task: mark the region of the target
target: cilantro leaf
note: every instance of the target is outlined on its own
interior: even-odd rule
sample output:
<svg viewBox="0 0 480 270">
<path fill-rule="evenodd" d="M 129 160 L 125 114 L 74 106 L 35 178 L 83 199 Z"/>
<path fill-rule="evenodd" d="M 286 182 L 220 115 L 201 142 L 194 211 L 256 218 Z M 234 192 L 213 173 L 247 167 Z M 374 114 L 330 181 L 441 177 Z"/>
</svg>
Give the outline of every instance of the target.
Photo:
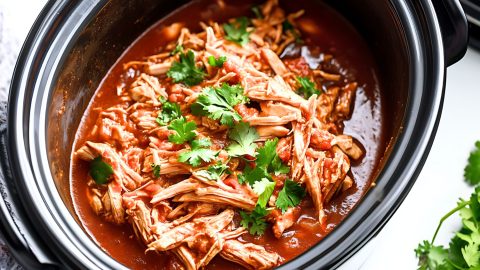
<svg viewBox="0 0 480 270">
<path fill-rule="evenodd" d="M 241 45 L 246 45 L 249 41 L 249 37 L 250 33 L 247 31 L 247 27 L 249 23 L 249 22 L 248 18 L 244 17 L 240 17 L 236 19 L 234 23 L 227 23 L 223 25 L 223 28 L 226 34 L 225 38 L 228 40 L 235 42 Z"/>
<path fill-rule="evenodd" d="M 197 174 L 201 176 L 205 177 L 210 180 L 221 180 L 221 176 L 225 173 L 229 173 L 228 171 L 229 167 L 225 164 L 224 164 L 219 161 L 217 164 L 209 166 L 206 170 L 203 170 L 197 171 Z"/>
<path fill-rule="evenodd" d="M 229 132 L 228 137 L 234 141 L 226 149 L 226 150 L 230 156 L 238 157 L 239 156 L 246 155 L 255 156 L 255 151 L 257 147 L 257 143 L 253 143 L 259 138 L 259 136 L 255 128 L 250 126 L 247 122 L 241 122 L 236 125 Z"/>
<path fill-rule="evenodd" d="M 238 175 L 238 182 L 241 184 L 247 183 L 251 186 L 253 186 L 255 182 L 259 181 L 264 178 L 271 179 L 271 177 L 265 168 L 259 167 L 261 166 L 255 166 L 257 167 L 253 168 L 247 165 L 243 173 Z"/>
<path fill-rule="evenodd" d="M 420 269 L 432 270 L 441 269 L 480 269 L 480 185 L 477 185 L 469 200 L 461 199 L 456 207 L 450 211 L 441 218 L 436 230 L 431 241 L 424 241 L 415 251 L 419 261 Z M 434 242 L 439 231 L 444 221 L 452 215 L 458 212 L 461 218 L 463 226 L 455 235 L 451 240 L 448 249 L 443 248 L 443 246 L 434 246 Z M 473 185 L 480 183 L 480 140 L 475 143 L 476 149 L 470 153 L 468 164 L 464 169 L 466 181 Z"/>
<path fill-rule="evenodd" d="M 309 98 L 313 95 L 315 94 L 320 95 L 321 93 L 320 91 L 315 88 L 315 84 L 307 77 L 296 77 L 296 79 L 298 83 L 300 86 L 297 90 L 298 93 L 302 95 L 306 98 L 308 99 Z"/>
<path fill-rule="evenodd" d="M 161 167 L 159 164 L 156 164 L 152 163 L 151 166 L 152 168 L 152 172 L 153 174 L 156 178 L 160 177 Z"/>
<path fill-rule="evenodd" d="M 480 183 L 480 141 L 475 142 L 475 150 L 471 152 L 469 157 L 468 159 L 468 163 L 464 170 L 464 176 L 467 182 L 472 185 L 476 185 Z"/>
<path fill-rule="evenodd" d="M 209 56 L 208 58 L 208 62 L 210 66 L 217 67 L 222 67 L 224 63 L 225 63 L 227 59 L 226 56 L 221 56 L 217 58 L 216 58 L 213 56 Z"/>
<path fill-rule="evenodd" d="M 274 138 L 276 139 L 266 141 L 264 146 L 258 149 L 254 168 L 250 166 L 246 166 L 242 174 L 238 174 L 238 181 L 240 184 L 247 183 L 251 186 L 253 186 L 255 182 L 262 180 L 262 178 L 272 179 L 270 173 L 274 173 L 276 175 L 289 173 L 289 166 L 284 165 L 276 152 L 276 147 L 278 142 L 278 138 Z"/>
<path fill-rule="evenodd" d="M 260 207 L 258 204 L 251 213 L 247 213 L 243 211 L 239 212 L 242 219 L 240 223 L 241 225 L 247 229 L 249 229 L 249 233 L 253 235 L 263 235 L 267 226 L 266 222 L 265 217 L 268 213 L 267 209 Z"/>
<path fill-rule="evenodd" d="M 173 120 L 168 127 L 169 130 L 173 130 L 177 132 L 175 134 L 171 134 L 168 138 L 170 142 L 172 142 L 176 144 L 182 144 L 186 142 L 190 141 L 195 138 L 196 134 L 194 131 L 197 127 L 195 123 L 190 121 L 188 123 L 184 117 L 180 117 L 180 118 Z"/>
<path fill-rule="evenodd" d="M 270 181 L 266 178 L 262 178 L 261 180 L 254 183 L 253 186 L 253 191 L 259 196 L 257 201 L 257 205 L 261 207 L 265 208 L 270 198 L 273 193 L 275 186 L 275 182 Z"/>
<path fill-rule="evenodd" d="M 297 183 L 289 179 L 287 179 L 284 184 L 283 188 L 279 193 L 275 204 L 278 208 L 282 210 L 282 214 L 290 207 L 294 207 L 298 205 L 306 194 L 305 190 Z"/>
<path fill-rule="evenodd" d="M 206 74 L 204 72 L 202 68 L 198 68 L 195 63 L 195 57 L 194 52 L 190 50 L 186 53 L 180 53 L 180 58 L 179 62 L 174 62 L 169 70 L 168 69 L 167 76 L 172 78 L 174 83 L 182 82 L 188 86 L 198 85 L 204 78 Z"/>
<path fill-rule="evenodd" d="M 220 88 L 216 88 L 208 87 L 203 90 L 202 94 L 199 95 L 195 103 L 191 107 L 192 114 L 197 115 L 206 116 L 214 120 L 220 120 L 221 125 L 233 126 L 234 121 L 239 121 L 243 118 L 234 110 L 233 106 L 238 104 L 247 102 L 248 100 L 243 94 L 243 88 L 239 85 L 230 86 L 230 85 L 224 83 Z"/>
<path fill-rule="evenodd" d="M 194 140 L 191 143 L 191 150 L 182 152 L 179 156 L 178 159 L 179 162 L 187 163 L 195 167 L 199 166 L 202 161 L 209 162 L 213 160 L 219 152 L 214 151 L 209 148 L 211 145 L 211 141 L 205 137 L 204 139 Z"/>
<path fill-rule="evenodd" d="M 94 180 L 97 184 L 106 184 L 113 173 L 114 172 L 112 166 L 102 160 L 101 156 L 98 156 L 90 162 L 90 168 L 89 173 L 90 175 Z"/>
<path fill-rule="evenodd" d="M 184 49 L 182 45 L 181 44 L 177 44 L 175 48 L 170 53 L 171 56 L 173 56 L 183 51 Z"/>
<path fill-rule="evenodd" d="M 277 144 L 278 142 L 278 138 L 274 138 L 276 139 L 266 141 L 264 146 L 258 149 L 258 153 L 256 161 L 257 166 L 266 168 L 268 172 L 273 173 L 276 175 L 289 173 L 290 168 L 283 164 L 276 151 Z"/>
<path fill-rule="evenodd" d="M 439 246 L 435 246 L 431 245 L 429 241 L 423 241 L 424 244 L 420 243 L 415 251 L 417 258 L 419 258 L 419 269 L 431 269 L 431 270 L 440 268 L 438 266 L 444 265 L 446 260 L 448 256 L 448 252 L 443 247 Z"/>
<path fill-rule="evenodd" d="M 162 110 L 158 115 L 156 119 L 156 121 L 159 125 L 164 126 L 166 125 L 173 120 L 180 118 L 182 115 L 179 104 L 166 101 L 162 103 Z"/>
</svg>

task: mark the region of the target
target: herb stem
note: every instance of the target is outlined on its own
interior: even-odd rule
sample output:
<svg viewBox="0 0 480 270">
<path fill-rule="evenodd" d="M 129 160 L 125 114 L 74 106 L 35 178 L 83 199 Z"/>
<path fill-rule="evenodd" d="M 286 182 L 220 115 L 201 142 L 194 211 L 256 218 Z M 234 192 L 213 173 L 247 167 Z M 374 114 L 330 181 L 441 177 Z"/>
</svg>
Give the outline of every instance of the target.
<svg viewBox="0 0 480 270">
<path fill-rule="evenodd" d="M 440 219 L 440 221 L 437 227 L 433 237 L 431 241 L 432 246 L 440 229 L 440 228 L 445 220 L 447 219 L 453 214 L 467 206 L 469 203 L 469 201 L 464 201 L 460 203 L 459 203 L 457 207 L 456 207 L 450 211 Z"/>
</svg>

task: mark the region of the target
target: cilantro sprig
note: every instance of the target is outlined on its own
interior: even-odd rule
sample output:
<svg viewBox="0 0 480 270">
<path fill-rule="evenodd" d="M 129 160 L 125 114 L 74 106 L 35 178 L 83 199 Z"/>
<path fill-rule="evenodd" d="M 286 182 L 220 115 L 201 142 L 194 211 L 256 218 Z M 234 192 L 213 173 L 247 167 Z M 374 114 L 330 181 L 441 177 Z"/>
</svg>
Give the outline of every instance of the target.
<svg viewBox="0 0 480 270">
<path fill-rule="evenodd" d="M 315 94 L 319 95 L 322 93 L 317 89 L 315 88 L 315 84 L 307 77 L 298 77 L 297 75 L 296 80 L 299 85 L 299 87 L 297 90 L 298 93 L 302 95 L 306 98 L 308 99 L 309 98 L 313 95 Z"/>
<path fill-rule="evenodd" d="M 196 172 L 197 174 L 206 178 L 210 180 L 221 180 L 221 176 L 225 173 L 230 173 L 229 171 L 229 167 L 225 164 L 224 164 L 219 161 L 218 160 L 217 164 L 211 165 L 205 170 L 200 170 Z"/>
<path fill-rule="evenodd" d="M 239 17 L 232 23 L 227 23 L 223 25 L 223 28 L 226 34 L 225 38 L 228 40 L 235 42 L 243 46 L 246 45 L 249 41 L 249 37 L 250 33 L 247 31 L 247 27 L 249 24 L 249 19 L 246 17 Z"/>
<path fill-rule="evenodd" d="M 275 186 L 275 182 L 273 182 L 266 178 L 262 178 L 261 180 L 254 183 L 253 186 L 253 190 L 259 197 L 257 201 L 257 205 L 263 208 L 265 208 L 270 198 L 273 193 Z"/>
<path fill-rule="evenodd" d="M 194 139 L 196 135 L 194 131 L 197 127 L 195 123 L 191 121 L 187 121 L 184 117 L 180 117 L 180 118 L 173 120 L 168 127 L 169 130 L 173 130 L 176 133 L 169 135 L 168 140 L 176 144 L 182 144 L 186 142 L 188 142 Z"/>
<path fill-rule="evenodd" d="M 112 166 L 109 164 L 103 161 L 101 156 L 99 156 L 95 158 L 90 162 L 90 168 L 89 173 L 90 175 L 97 184 L 106 184 L 108 181 L 110 177 L 114 172 Z"/>
<path fill-rule="evenodd" d="M 206 138 L 202 139 L 194 140 L 191 143 L 191 150 L 183 152 L 178 156 L 178 161 L 189 164 L 194 167 L 198 167 L 202 162 L 209 162 L 213 160 L 219 152 L 210 149 L 211 143 L 210 139 Z"/>
<path fill-rule="evenodd" d="M 276 139 L 266 141 L 263 147 L 259 148 L 256 156 L 255 165 L 253 168 L 247 165 L 243 173 L 238 176 L 238 180 L 240 184 L 247 183 L 252 186 L 257 181 L 259 181 L 263 178 L 271 179 L 271 173 L 276 175 L 289 173 L 290 168 L 283 164 L 276 151 L 276 147 L 278 143 L 278 138 L 274 138 Z"/>
<path fill-rule="evenodd" d="M 223 67 L 223 65 L 226 61 L 227 60 L 226 56 L 221 56 L 217 58 L 216 58 L 213 56 L 209 56 L 208 58 L 208 62 L 210 66 L 221 68 L 219 67 Z"/>
<path fill-rule="evenodd" d="M 276 202 L 277 207 L 282 210 L 282 213 L 285 213 L 289 207 L 294 207 L 298 205 L 306 194 L 305 189 L 303 188 L 297 183 L 289 179 L 287 179 L 284 184 L 283 188 L 279 193 Z"/>
<path fill-rule="evenodd" d="M 218 87 L 208 87 L 203 90 L 202 94 L 199 95 L 195 103 L 192 104 L 191 108 L 192 114 L 199 116 L 206 116 L 214 120 L 220 120 L 221 125 L 226 125 L 231 127 L 234 125 L 234 121 L 239 121 L 243 118 L 235 111 L 233 107 L 238 104 L 248 102 L 248 98 L 243 95 L 243 88 L 239 85 L 229 85 L 225 83 Z"/>
<path fill-rule="evenodd" d="M 255 156 L 255 151 L 258 145 L 254 142 L 259 138 L 259 136 L 255 128 L 250 126 L 247 122 L 241 122 L 236 125 L 229 131 L 228 136 L 233 142 L 226 148 L 227 153 L 231 156 L 236 157 L 246 155 Z"/>
<path fill-rule="evenodd" d="M 162 103 L 162 110 L 158 115 L 156 119 L 156 121 L 159 125 L 164 126 L 171 122 L 173 120 L 180 118 L 182 115 L 179 104 L 166 101 Z"/>
<path fill-rule="evenodd" d="M 203 80 L 206 75 L 202 68 L 197 67 L 195 61 L 195 57 L 194 52 L 190 50 L 186 53 L 180 53 L 178 62 L 174 62 L 169 70 L 168 69 L 167 76 L 170 78 L 172 78 L 174 83 L 182 82 L 188 86 L 193 86 L 198 84 L 203 81 Z"/>
<path fill-rule="evenodd" d="M 268 210 L 257 205 L 254 210 L 250 213 L 249 213 L 242 211 L 239 212 L 242 219 L 240 223 L 241 225 L 247 229 L 249 229 L 249 233 L 253 235 L 263 235 L 267 226 L 267 224 L 265 218 L 268 214 Z"/>
<path fill-rule="evenodd" d="M 464 170 L 465 172 L 465 180 L 470 184 L 477 185 L 474 191 L 468 200 L 460 199 L 456 207 L 444 215 L 440 220 L 431 241 L 423 240 L 414 251 L 418 259 L 419 269 L 424 270 L 449 269 L 480 269 L 480 185 L 478 185 L 480 181 L 480 142 L 476 141 L 475 145 L 476 149 L 470 154 L 467 165 Z M 436 238 L 444 221 L 455 213 L 459 213 L 462 221 L 462 229 L 456 233 L 451 240 L 448 247 L 434 244 Z"/>
<path fill-rule="evenodd" d="M 173 49 L 170 53 L 171 56 L 173 56 L 183 51 L 184 49 L 182 45 L 181 44 L 177 44 L 174 49 L 174 51 Z"/>
<path fill-rule="evenodd" d="M 475 150 L 470 153 L 468 160 L 468 165 L 465 167 L 464 172 L 464 176 L 467 181 L 468 182 L 472 185 L 476 185 L 480 183 L 480 141 L 475 142 Z"/>
</svg>

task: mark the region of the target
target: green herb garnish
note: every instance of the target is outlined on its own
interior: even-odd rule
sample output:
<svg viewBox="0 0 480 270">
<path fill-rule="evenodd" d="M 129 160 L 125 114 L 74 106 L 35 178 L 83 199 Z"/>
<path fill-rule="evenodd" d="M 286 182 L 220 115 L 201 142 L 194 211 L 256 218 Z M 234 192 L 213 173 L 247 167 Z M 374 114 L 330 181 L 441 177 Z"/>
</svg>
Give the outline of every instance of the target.
<svg viewBox="0 0 480 270">
<path fill-rule="evenodd" d="M 226 61 L 228 59 L 225 56 L 221 56 L 217 58 L 216 58 L 213 56 L 209 56 L 208 58 L 208 62 L 210 66 L 221 68 Z"/>
<path fill-rule="evenodd" d="M 184 117 L 180 117 L 180 118 L 173 120 L 168 127 L 169 130 L 171 130 L 175 131 L 175 134 L 171 134 L 168 138 L 170 142 L 172 142 L 176 144 L 184 144 L 182 143 L 188 142 L 192 140 L 196 137 L 196 133 L 194 131 L 197 127 L 195 123 L 190 121 L 188 123 L 187 121 Z"/>
<path fill-rule="evenodd" d="M 210 139 L 204 138 L 205 139 L 193 140 L 191 143 L 191 147 L 190 151 L 182 152 L 179 156 L 178 161 L 189 164 L 194 167 L 196 167 L 200 165 L 202 161 L 209 162 L 213 160 L 219 152 L 210 149 L 211 143 Z"/>
<path fill-rule="evenodd" d="M 311 97 L 311 96 L 315 94 L 320 95 L 321 93 L 320 91 L 315 88 L 315 84 L 307 77 L 296 77 L 296 79 L 300 86 L 297 90 L 298 93 L 302 95 L 307 99 Z"/>
<path fill-rule="evenodd" d="M 114 172 L 112 166 L 109 164 L 103 161 L 101 156 L 99 156 L 95 158 L 90 162 L 90 168 L 89 173 L 90 175 L 94 180 L 97 184 L 106 184 L 108 181 L 110 177 Z"/>
<path fill-rule="evenodd" d="M 159 125 L 164 126 L 166 125 L 173 120 L 180 118 L 182 115 L 180 108 L 180 107 L 177 103 L 167 102 L 169 101 L 164 101 L 162 106 L 162 110 L 158 115 L 156 119 L 156 121 Z"/>
<path fill-rule="evenodd" d="M 171 67 L 167 73 L 168 77 L 173 79 L 173 82 L 176 83 L 182 82 L 188 86 L 196 85 L 203 81 L 203 80 L 206 75 L 202 68 L 198 68 L 195 63 L 195 54 L 191 50 L 186 53 L 180 53 L 180 58 L 179 62 L 174 62 Z"/>
<path fill-rule="evenodd" d="M 240 17 L 236 19 L 234 23 L 227 23 L 223 25 L 226 34 L 225 38 L 228 40 L 235 42 L 243 46 L 247 44 L 249 41 L 249 34 L 251 34 L 247 31 L 247 27 L 249 23 L 249 22 L 248 18 L 244 17 Z"/>
<path fill-rule="evenodd" d="M 231 86 L 225 83 L 219 88 L 207 87 L 198 97 L 195 103 L 191 107 L 192 114 L 197 115 L 206 116 L 214 120 L 220 120 L 221 125 L 233 126 L 234 121 L 239 121 L 243 118 L 235 111 L 233 107 L 238 104 L 247 102 L 248 100 L 243 94 L 243 88 L 239 85 L 235 85 Z"/>
</svg>

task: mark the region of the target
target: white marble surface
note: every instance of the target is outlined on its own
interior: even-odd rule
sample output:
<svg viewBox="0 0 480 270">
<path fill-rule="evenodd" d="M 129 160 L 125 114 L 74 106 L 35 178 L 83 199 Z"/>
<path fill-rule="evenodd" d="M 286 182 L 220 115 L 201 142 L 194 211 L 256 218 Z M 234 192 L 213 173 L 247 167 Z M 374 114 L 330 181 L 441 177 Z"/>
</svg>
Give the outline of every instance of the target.
<svg viewBox="0 0 480 270">
<path fill-rule="evenodd" d="M 470 48 L 465 58 L 458 63 L 448 69 L 447 86 L 442 117 L 436 138 L 424 168 L 410 194 L 397 212 L 379 235 L 340 269 L 416 269 L 416 261 L 413 250 L 421 240 L 431 238 L 440 217 L 455 206 L 457 200 L 460 196 L 467 197 L 473 190 L 463 182 L 463 169 L 469 152 L 473 147 L 474 140 L 480 140 L 480 126 L 478 118 L 480 114 L 480 54 Z M 25 0 L 0 0 L 0 109 L 4 106 L 7 97 L 6 93 L 12 72 L 14 63 L 24 39 L 32 23 L 46 1 L 42 0 L 29 1 Z M 447 221 L 438 238 L 438 243 L 447 244 L 453 231 L 457 230 L 459 226 L 458 219 L 455 218 Z M 0 238 L 0 269 L 14 269 L 18 267 L 12 259 Z M 6 121 L 0 113 L 0 123 Z"/>
</svg>

